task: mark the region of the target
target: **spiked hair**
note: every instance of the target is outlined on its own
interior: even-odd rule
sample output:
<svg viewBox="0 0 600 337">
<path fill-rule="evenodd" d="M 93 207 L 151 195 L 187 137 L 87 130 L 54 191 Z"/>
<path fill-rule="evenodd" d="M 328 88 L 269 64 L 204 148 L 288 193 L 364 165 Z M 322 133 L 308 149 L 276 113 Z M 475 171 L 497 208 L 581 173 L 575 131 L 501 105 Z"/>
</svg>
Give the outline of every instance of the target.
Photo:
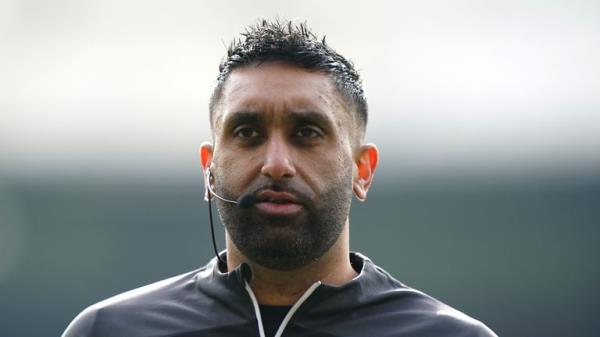
<svg viewBox="0 0 600 337">
<path fill-rule="evenodd" d="M 224 85 L 230 73 L 236 68 L 251 64 L 259 64 L 271 61 L 280 61 L 309 70 L 326 72 L 331 77 L 335 86 L 341 95 L 355 113 L 355 119 L 362 130 L 366 129 L 367 119 L 367 105 L 360 77 L 352 62 L 340 55 L 327 44 L 324 35 L 321 39 L 309 29 L 305 23 L 283 22 L 277 19 L 272 21 L 263 20 L 253 25 L 246 27 L 240 38 L 234 39 L 228 47 L 227 56 L 221 61 L 216 85 L 209 104 L 210 117 L 212 125 L 215 110 L 221 98 Z"/>
</svg>

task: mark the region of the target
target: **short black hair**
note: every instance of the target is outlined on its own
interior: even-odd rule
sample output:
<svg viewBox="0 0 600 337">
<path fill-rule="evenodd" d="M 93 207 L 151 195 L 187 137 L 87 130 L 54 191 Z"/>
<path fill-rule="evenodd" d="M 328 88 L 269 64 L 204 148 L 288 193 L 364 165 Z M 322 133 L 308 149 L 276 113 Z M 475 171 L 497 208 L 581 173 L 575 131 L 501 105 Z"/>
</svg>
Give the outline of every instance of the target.
<svg viewBox="0 0 600 337">
<path fill-rule="evenodd" d="M 210 100 L 209 106 L 211 126 L 213 122 L 214 112 L 221 98 L 224 85 L 230 73 L 236 68 L 251 64 L 273 61 L 282 61 L 309 70 L 322 71 L 330 75 L 337 90 L 354 111 L 359 126 L 364 132 L 367 122 L 368 108 L 360 77 L 352 62 L 339 54 L 326 43 L 325 36 L 320 38 L 307 27 L 306 23 L 296 23 L 277 19 L 270 21 L 264 19 L 253 25 L 247 26 L 241 37 L 233 40 L 227 49 L 227 56 L 220 62 L 217 83 Z"/>
</svg>

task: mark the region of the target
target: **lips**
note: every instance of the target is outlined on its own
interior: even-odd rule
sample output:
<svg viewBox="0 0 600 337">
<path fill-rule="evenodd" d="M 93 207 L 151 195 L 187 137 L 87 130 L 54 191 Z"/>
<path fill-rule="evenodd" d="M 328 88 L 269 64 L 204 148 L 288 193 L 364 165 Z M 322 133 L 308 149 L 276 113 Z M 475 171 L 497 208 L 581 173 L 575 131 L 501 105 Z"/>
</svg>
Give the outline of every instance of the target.
<svg viewBox="0 0 600 337">
<path fill-rule="evenodd" d="M 297 214 L 302 210 L 303 206 L 294 195 L 286 192 L 278 192 L 271 190 L 265 190 L 258 193 L 256 207 L 259 211 L 268 215 L 279 216 L 291 216 Z"/>
<path fill-rule="evenodd" d="M 298 199 L 294 195 L 287 192 L 278 192 L 271 190 L 264 190 L 257 194 L 257 201 L 260 202 L 286 203 L 298 203 Z"/>
</svg>

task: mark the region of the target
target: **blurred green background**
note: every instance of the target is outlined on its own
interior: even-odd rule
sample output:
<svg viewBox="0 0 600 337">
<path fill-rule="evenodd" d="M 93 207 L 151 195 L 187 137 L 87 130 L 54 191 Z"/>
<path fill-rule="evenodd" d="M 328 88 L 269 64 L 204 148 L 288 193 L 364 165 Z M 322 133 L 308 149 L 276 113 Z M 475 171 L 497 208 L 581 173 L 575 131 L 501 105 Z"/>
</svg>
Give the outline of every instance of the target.
<svg viewBox="0 0 600 337">
<path fill-rule="evenodd" d="M 504 179 L 495 181 L 461 178 L 412 181 L 390 179 L 381 173 L 366 204 L 355 202 L 351 218 L 352 248 L 366 254 L 404 283 L 424 291 L 485 322 L 501 336 L 590 336 L 599 329 L 597 302 L 600 298 L 598 266 L 600 226 L 600 177 L 541 180 Z M 200 179 L 184 185 L 147 181 L 99 181 L 5 182 L 0 190 L 0 208 L 4 222 L 1 228 L 0 320 L 1 336 L 58 336 L 74 316 L 85 307 L 114 294 L 199 267 L 212 257 L 206 211 Z M 222 229 L 219 225 L 219 247 L 223 248 Z"/>
</svg>

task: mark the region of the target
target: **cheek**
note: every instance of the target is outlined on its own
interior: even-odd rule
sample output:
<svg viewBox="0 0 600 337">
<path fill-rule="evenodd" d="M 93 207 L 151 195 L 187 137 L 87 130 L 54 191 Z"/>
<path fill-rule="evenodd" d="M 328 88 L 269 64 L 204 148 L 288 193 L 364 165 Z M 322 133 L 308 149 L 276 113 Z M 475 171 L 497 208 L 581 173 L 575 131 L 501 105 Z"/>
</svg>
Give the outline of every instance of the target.
<svg viewBox="0 0 600 337">
<path fill-rule="evenodd" d="M 224 153 L 218 156 L 215 156 L 213 160 L 217 173 L 214 174 L 219 178 L 219 183 L 231 190 L 236 192 L 239 188 L 236 186 L 243 186 L 249 178 L 252 169 L 250 163 L 252 160 L 246 156 L 243 157 L 235 154 Z"/>
<path fill-rule="evenodd" d="M 304 173 L 306 181 L 311 185 L 316 187 L 317 190 L 325 190 L 331 188 L 332 183 L 333 184 L 337 185 L 342 183 L 347 177 L 351 177 L 353 162 L 351 156 L 340 148 L 337 152 L 328 151 L 324 151 L 315 156 L 311 156 L 309 160 L 304 163 L 305 168 Z M 352 181 L 350 180 L 346 182 L 351 189 Z"/>
</svg>

